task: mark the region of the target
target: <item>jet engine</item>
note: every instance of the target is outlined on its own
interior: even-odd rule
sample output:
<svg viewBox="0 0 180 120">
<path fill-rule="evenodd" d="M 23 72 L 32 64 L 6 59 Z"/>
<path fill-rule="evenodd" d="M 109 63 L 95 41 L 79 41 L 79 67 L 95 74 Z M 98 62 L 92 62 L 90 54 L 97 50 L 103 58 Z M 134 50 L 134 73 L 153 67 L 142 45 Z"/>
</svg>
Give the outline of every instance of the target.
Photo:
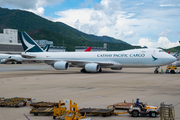
<svg viewBox="0 0 180 120">
<path fill-rule="evenodd" d="M 69 66 L 68 62 L 64 61 L 58 61 L 54 63 L 53 66 L 56 70 L 66 70 L 70 67 Z"/>
<path fill-rule="evenodd" d="M 6 59 L 2 59 L 1 61 L 0 59 L 0 64 L 6 64 L 7 60 Z"/>
<path fill-rule="evenodd" d="M 85 66 L 85 70 L 88 72 L 99 72 L 100 68 L 100 65 L 96 63 L 87 63 Z"/>
<path fill-rule="evenodd" d="M 110 68 L 113 70 L 122 70 L 122 67 L 117 67 L 115 68 Z"/>
</svg>

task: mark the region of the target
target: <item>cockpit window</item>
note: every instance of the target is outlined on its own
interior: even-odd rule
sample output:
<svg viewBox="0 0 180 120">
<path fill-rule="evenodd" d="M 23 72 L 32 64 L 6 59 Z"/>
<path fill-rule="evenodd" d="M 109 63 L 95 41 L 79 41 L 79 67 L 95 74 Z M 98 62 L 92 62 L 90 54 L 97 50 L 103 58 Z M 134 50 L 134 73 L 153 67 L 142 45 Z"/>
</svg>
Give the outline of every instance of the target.
<svg viewBox="0 0 180 120">
<path fill-rule="evenodd" d="M 159 50 L 159 52 L 164 52 L 164 50 Z"/>
</svg>

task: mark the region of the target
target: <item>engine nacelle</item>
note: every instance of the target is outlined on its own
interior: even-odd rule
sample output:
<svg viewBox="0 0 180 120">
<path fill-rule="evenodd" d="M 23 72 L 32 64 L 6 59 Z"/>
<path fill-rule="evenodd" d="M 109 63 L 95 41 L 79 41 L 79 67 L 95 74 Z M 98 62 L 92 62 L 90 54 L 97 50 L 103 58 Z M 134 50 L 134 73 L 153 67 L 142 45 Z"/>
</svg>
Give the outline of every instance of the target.
<svg viewBox="0 0 180 120">
<path fill-rule="evenodd" d="M 85 70 L 88 72 L 99 72 L 100 68 L 100 65 L 96 63 L 87 63 L 85 66 Z"/>
<path fill-rule="evenodd" d="M 69 66 L 68 62 L 64 61 L 58 61 L 54 63 L 53 66 L 56 70 L 66 70 L 70 67 Z"/>
<path fill-rule="evenodd" d="M 116 68 L 110 68 L 113 70 L 122 70 L 122 67 L 118 67 Z"/>
<path fill-rule="evenodd" d="M 0 62 L 0 64 L 6 64 L 7 60 L 6 59 L 2 59 Z"/>
</svg>

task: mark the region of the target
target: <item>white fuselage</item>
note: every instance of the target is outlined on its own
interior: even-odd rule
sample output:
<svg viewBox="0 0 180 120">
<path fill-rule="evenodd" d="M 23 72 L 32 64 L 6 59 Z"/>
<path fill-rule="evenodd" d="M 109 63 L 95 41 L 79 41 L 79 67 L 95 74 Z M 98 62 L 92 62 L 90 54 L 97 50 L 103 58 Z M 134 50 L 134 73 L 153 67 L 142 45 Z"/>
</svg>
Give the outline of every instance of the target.
<svg viewBox="0 0 180 120">
<path fill-rule="evenodd" d="M 22 59 L 26 59 L 24 58 L 20 55 L 8 54 L 0 54 L 0 60 L 4 60 L 2 59 L 7 60 L 11 60 Z"/>
<path fill-rule="evenodd" d="M 101 67 L 102 68 L 128 67 L 155 67 L 165 65 L 173 62 L 177 59 L 171 55 L 168 54 L 160 49 L 135 49 L 131 50 L 120 51 L 100 52 L 32 52 L 22 53 L 22 55 L 24 54 L 29 55 L 33 55 L 36 57 L 28 60 L 43 60 L 48 64 L 52 64 L 57 61 L 66 61 L 70 63 L 75 66 L 82 67 L 87 63 L 99 63 Z M 108 63 L 114 63 L 109 65 L 108 64 Z M 107 63 L 105 64 L 103 66 L 103 63 Z"/>
</svg>

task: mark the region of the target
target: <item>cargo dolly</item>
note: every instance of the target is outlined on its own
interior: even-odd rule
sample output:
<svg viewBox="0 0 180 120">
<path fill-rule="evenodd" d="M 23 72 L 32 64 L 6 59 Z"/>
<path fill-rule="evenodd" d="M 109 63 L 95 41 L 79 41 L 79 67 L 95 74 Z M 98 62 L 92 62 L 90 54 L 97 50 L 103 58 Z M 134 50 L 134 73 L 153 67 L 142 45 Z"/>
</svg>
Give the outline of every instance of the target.
<svg viewBox="0 0 180 120">
<path fill-rule="evenodd" d="M 30 111 L 30 114 L 34 114 L 36 116 L 39 114 L 47 114 L 52 115 L 54 111 L 54 107 L 49 108 L 41 107 L 39 108 L 35 108 Z"/>
<path fill-rule="evenodd" d="M 106 109 L 98 108 L 84 108 L 80 109 L 79 113 L 80 112 L 82 116 L 85 114 L 100 115 L 102 115 L 104 117 L 114 115 L 125 114 L 128 112 L 114 112 L 114 109 L 104 108 Z"/>
<path fill-rule="evenodd" d="M 44 107 L 48 108 L 49 107 L 50 108 L 56 106 L 58 106 L 58 103 L 48 102 L 40 101 L 42 102 L 32 103 L 27 105 L 32 106 L 35 108 Z M 62 104 L 63 106 L 63 103 Z"/>
<path fill-rule="evenodd" d="M 0 106 L 2 107 L 6 106 L 11 107 L 15 107 L 26 106 L 27 101 L 28 102 L 31 102 L 31 98 L 23 98 L 15 97 L 13 98 L 0 98 Z"/>
<path fill-rule="evenodd" d="M 113 105 L 112 105 L 114 109 L 120 109 L 125 110 L 129 110 L 130 108 L 133 104 L 134 103 L 119 102 L 121 103 L 117 103 Z"/>
</svg>

